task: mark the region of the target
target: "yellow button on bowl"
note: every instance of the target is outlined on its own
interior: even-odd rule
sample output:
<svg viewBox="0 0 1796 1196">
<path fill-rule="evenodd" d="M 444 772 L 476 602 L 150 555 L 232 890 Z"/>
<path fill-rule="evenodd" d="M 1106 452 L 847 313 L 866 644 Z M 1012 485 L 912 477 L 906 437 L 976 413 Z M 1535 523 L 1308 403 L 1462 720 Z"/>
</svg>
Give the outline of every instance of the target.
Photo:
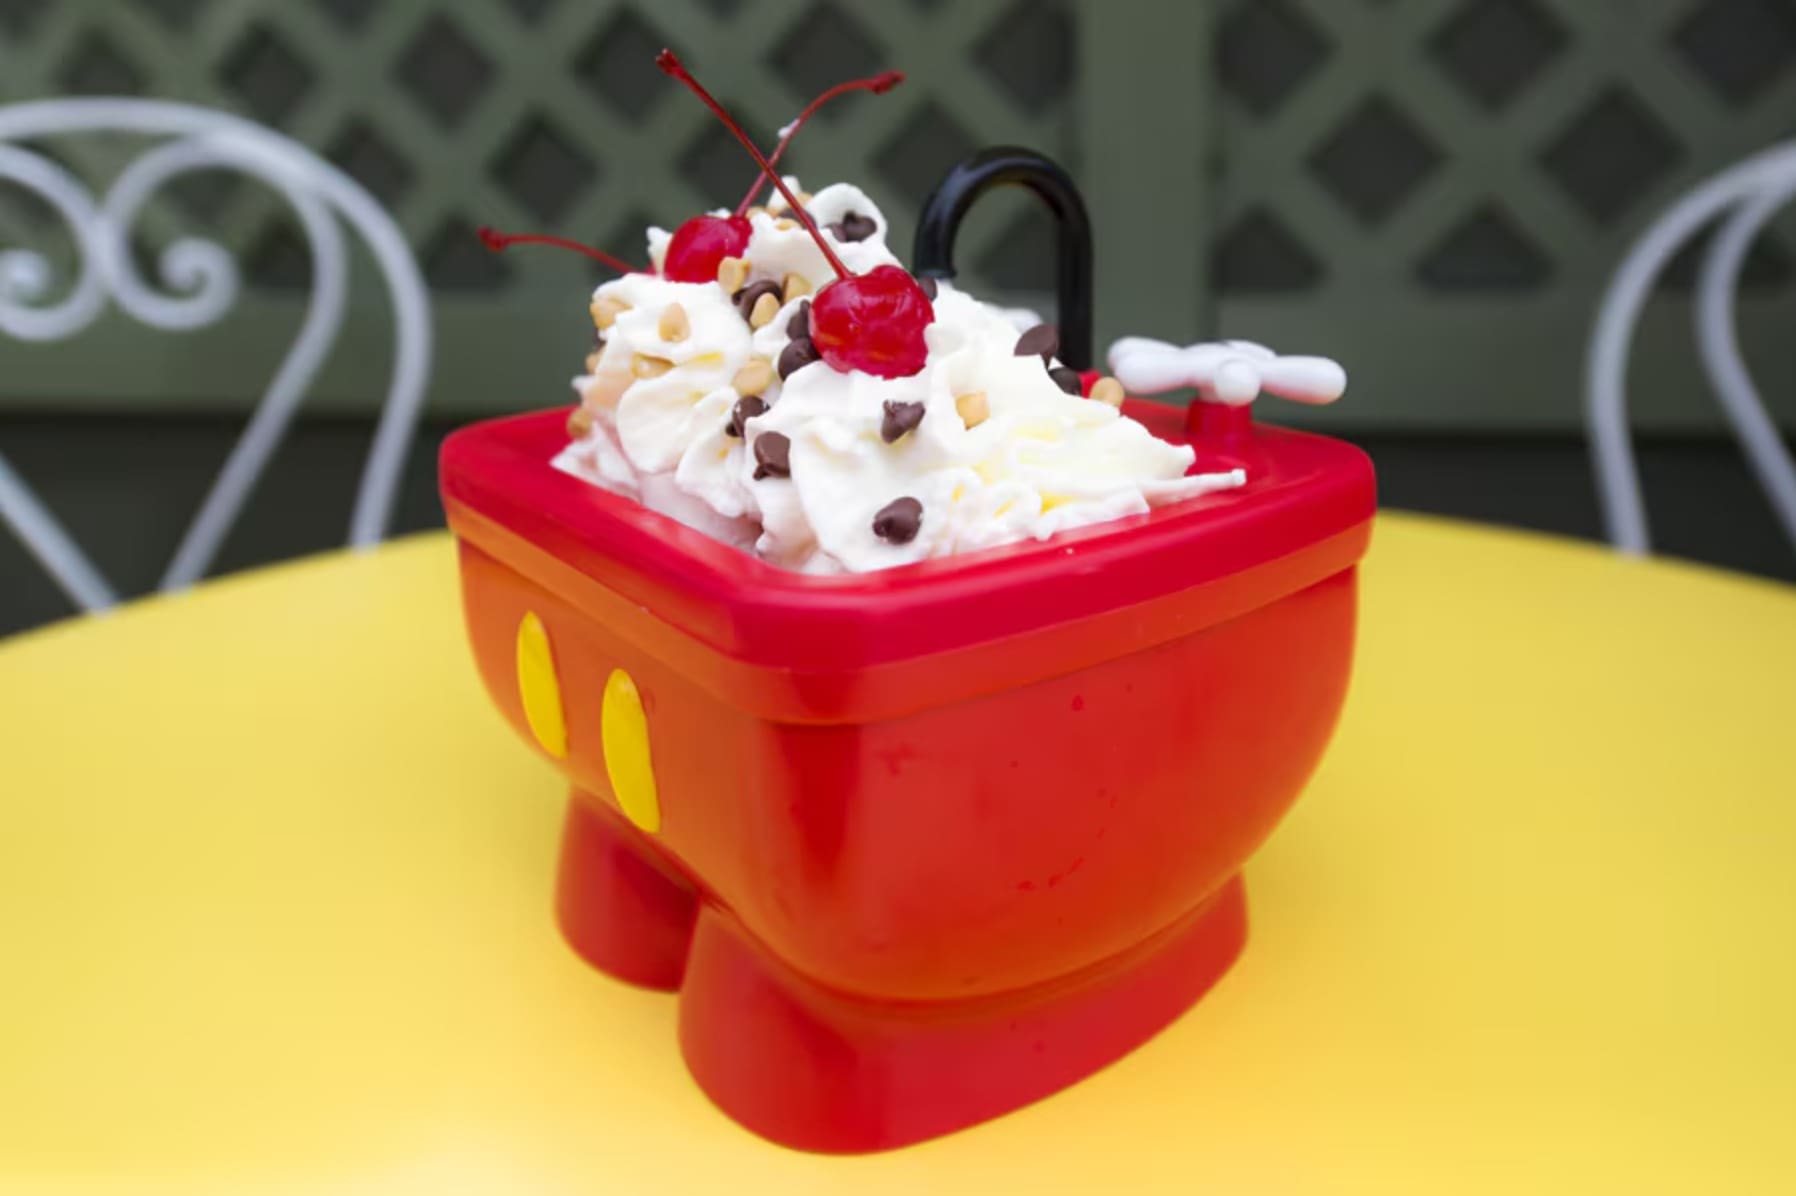
<svg viewBox="0 0 1796 1196">
<path fill-rule="evenodd" d="M 632 677 L 625 670 L 617 669 L 610 674 L 605 691 L 601 721 L 605 765 L 613 792 L 625 815 L 642 831 L 653 833 L 659 830 L 661 821 L 656 780 L 653 771 L 647 723 L 640 693 Z"/>
<path fill-rule="evenodd" d="M 519 624 L 517 633 L 516 664 L 519 692 L 528 725 L 542 749 L 557 759 L 565 758 L 567 751 L 567 734 L 559 684 L 547 631 L 538 615 L 527 611 Z"/>
</svg>

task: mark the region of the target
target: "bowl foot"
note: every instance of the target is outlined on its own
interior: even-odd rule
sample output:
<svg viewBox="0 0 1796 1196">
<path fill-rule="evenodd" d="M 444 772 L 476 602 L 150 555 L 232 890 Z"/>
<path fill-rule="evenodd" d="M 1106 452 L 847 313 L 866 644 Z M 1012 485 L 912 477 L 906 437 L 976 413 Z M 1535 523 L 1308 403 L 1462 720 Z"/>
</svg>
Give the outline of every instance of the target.
<svg viewBox="0 0 1796 1196">
<path fill-rule="evenodd" d="M 697 900 L 691 888 L 641 847 L 642 836 L 606 810 L 597 809 L 576 793 L 569 803 L 564 826 L 556 899 L 558 923 L 567 942 L 587 962 L 616 978 L 645 987 L 671 991 L 681 987 L 697 913 Z"/>
<path fill-rule="evenodd" d="M 791 970 L 742 933 L 728 915 L 706 905 L 700 913 L 681 996 L 680 1035 L 687 1062 L 700 1085 L 725 1112 L 756 1133 L 789 1147 L 831 1153 L 861 1153 L 895 1148 L 965 1128 L 1039 1100 L 1095 1072 L 1141 1045 L 1192 1005 L 1226 972 L 1245 943 L 1246 921 L 1242 884 L 1237 876 L 1188 917 L 1128 953 L 1075 976 L 1029 990 L 961 1003 L 880 1004 L 822 989 Z"/>
</svg>

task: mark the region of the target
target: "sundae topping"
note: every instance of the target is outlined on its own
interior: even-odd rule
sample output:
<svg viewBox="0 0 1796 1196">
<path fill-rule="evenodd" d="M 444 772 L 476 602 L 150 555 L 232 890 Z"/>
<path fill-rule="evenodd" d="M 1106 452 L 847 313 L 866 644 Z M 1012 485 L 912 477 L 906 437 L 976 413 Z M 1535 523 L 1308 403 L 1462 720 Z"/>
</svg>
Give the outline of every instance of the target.
<svg viewBox="0 0 1796 1196">
<path fill-rule="evenodd" d="M 758 279 L 742 288 L 734 297 L 738 310 L 742 312 L 745 318 L 752 320 L 753 314 L 763 297 L 775 300 L 774 310 L 778 310 L 781 305 L 779 301 L 782 289 L 779 284 L 767 279 Z"/>
<path fill-rule="evenodd" d="M 627 309 L 627 305 L 612 295 L 595 299 L 590 308 L 597 332 L 608 330 L 621 312 Z"/>
<path fill-rule="evenodd" d="M 929 352 L 923 332 L 935 318 L 931 302 L 909 273 L 895 265 L 885 265 L 858 277 L 852 277 L 830 284 L 817 294 L 811 316 L 812 336 L 824 360 L 839 370 L 857 369 L 886 378 L 908 377 L 922 370 Z"/>
<path fill-rule="evenodd" d="M 838 241 L 856 243 L 866 240 L 878 230 L 875 222 L 858 212 L 849 211 L 839 220 L 828 223 L 824 226 Z"/>
<path fill-rule="evenodd" d="M 989 402 L 984 392 L 974 392 L 955 398 L 956 410 L 965 426 L 970 430 L 985 422 L 990 416 Z"/>
<path fill-rule="evenodd" d="M 1050 366 L 1059 349 L 1059 332 L 1056 326 L 1049 324 L 1038 324 L 1022 333 L 1018 340 L 1014 351 L 1016 356 L 1040 356 L 1045 366 Z"/>
<path fill-rule="evenodd" d="M 1018 357 L 1019 335 L 1006 313 L 941 282 L 918 371 L 897 378 L 824 364 L 814 336 L 821 297 L 797 297 L 753 330 L 720 283 L 686 284 L 638 273 L 603 284 L 596 293 L 619 307 L 594 371 L 578 382 L 594 424 L 558 461 L 565 468 L 790 568 L 814 572 L 862 571 L 1049 535 L 1242 483 L 1239 472 L 1188 476 L 1193 451 L 1161 441 L 1116 409 L 1114 379 L 1094 384 L 1095 400 L 1065 392 L 1034 351 Z M 678 342 L 661 336 L 662 314 L 676 303 L 685 314 L 690 333 Z M 667 372 L 637 380 L 630 368 L 635 355 L 667 361 Z M 752 246 L 745 262 L 749 282 L 776 276 Z M 875 235 L 860 247 L 887 256 L 882 235 Z M 881 227 L 886 227 L 869 201 L 858 200 Z"/>
<path fill-rule="evenodd" d="M 740 293 L 746 283 L 749 267 L 746 259 L 739 256 L 731 256 L 722 260 L 714 272 L 714 276 L 719 285 L 733 297 Z M 702 278 L 694 281 L 704 281 Z"/>
<path fill-rule="evenodd" d="M 794 220 L 781 226 L 782 216 L 766 213 L 750 218 L 755 232 L 745 256 L 754 263 L 752 275 L 778 284 L 783 300 L 788 303 L 802 294 L 809 295 L 835 278 L 834 268 L 805 229 Z M 862 242 L 831 244 L 839 261 L 853 271 L 864 272 L 881 265 L 899 263 L 886 244 L 886 231 L 882 218 L 875 233 Z M 818 192 L 805 207 L 818 223 L 835 213 L 850 209 L 878 211 L 860 188 L 837 183 Z M 797 191 L 795 178 L 784 180 Z"/>
<path fill-rule="evenodd" d="M 765 358 L 755 357 L 741 368 L 732 379 L 731 384 L 738 393 L 745 395 L 759 395 L 766 391 L 775 378 L 772 366 Z"/>
<path fill-rule="evenodd" d="M 777 431 L 789 437 L 789 481 L 748 483 L 762 528 L 755 551 L 773 563 L 813 572 L 864 571 L 1031 538 L 1119 517 L 1242 482 L 1238 473 L 1184 477 L 1194 458 L 1191 449 L 1164 442 L 1108 405 L 1063 393 L 1035 358 L 1014 356 L 1017 334 L 1002 313 L 944 284 L 928 336 L 929 358 L 919 374 L 899 379 L 810 368 L 790 376 L 751 428 L 751 437 Z M 874 520 L 900 497 L 914 499 L 924 513 L 913 536 L 902 543 L 874 534 Z M 924 418 L 894 441 L 886 440 L 888 404 L 921 404 Z M 779 322 L 754 334 L 757 353 L 780 352 Z"/>
<path fill-rule="evenodd" d="M 791 443 L 788 437 L 778 432 L 767 432 L 757 438 L 754 445 L 754 455 L 757 467 L 753 476 L 757 481 L 769 478 L 788 478 L 791 473 L 790 461 Z"/>
<path fill-rule="evenodd" d="M 749 389 L 738 390 L 733 383 L 744 370 L 754 382 L 754 354 L 750 330 L 717 283 L 680 283 L 651 275 L 632 274 L 602 285 L 600 295 L 617 300 L 622 308 L 609 329 L 595 369 L 581 382 L 586 404 L 603 430 L 614 437 L 629 476 L 675 469 L 693 441 L 704 433 L 722 430 L 737 399 Z M 664 319 L 665 312 L 676 304 L 681 309 L 684 335 L 674 339 L 665 333 L 681 331 Z"/>
<path fill-rule="evenodd" d="M 739 439 L 744 436 L 746 422 L 765 413 L 768 409 L 766 402 L 757 395 L 747 395 L 737 401 L 732 410 L 731 417 L 726 429 L 728 436 Z"/>
<path fill-rule="evenodd" d="M 890 503 L 879 511 L 872 523 L 874 534 L 880 539 L 895 545 L 907 545 L 916 538 L 921 526 L 923 514 L 922 504 L 913 497 L 901 497 Z"/>
<path fill-rule="evenodd" d="M 884 416 L 881 427 L 881 440 L 888 444 L 894 443 L 920 424 L 926 412 L 924 403 L 887 401 L 883 405 Z"/>
<path fill-rule="evenodd" d="M 672 235 L 661 264 L 661 272 L 674 281 L 700 283 L 716 278 L 720 269 L 730 260 L 739 260 L 746 250 L 752 231 L 750 221 L 744 216 L 713 215 L 698 216 L 686 222 Z"/>
<path fill-rule="evenodd" d="M 817 347 L 808 336 L 790 341 L 780 354 L 777 367 L 778 373 L 782 382 L 804 367 L 821 360 Z"/>
<path fill-rule="evenodd" d="M 1107 376 L 1099 379 L 1093 385 L 1089 397 L 1094 400 L 1115 407 L 1120 408 L 1125 398 L 1125 388 L 1116 378 Z"/>
<path fill-rule="evenodd" d="M 1049 369 L 1048 374 L 1052 381 L 1062 389 L 1066 394 L 1077 396 L 1082 394 L 1083 388 L 1083 382 L 1078 372 L 1068 367 L 1060 366 Z"/>
<path fill-rule="evenodd" d="M 778 194 L 761 208 L 758 183 L 735 214 L 718 212 L 673 234 L 650 229 L 649 248 L 657 273 L 626 273 L 596 289 L 592 309 L 601 344 L 576 384 L 583 398 L 557 466 L 779 565 L 808 572 L 865 571 L 1030 539 L 1130 515 L 1244 483 L 1241 471 L 1191 475 L 1193 449 L 1160 440 L 1120 410 L 1127 378 L 1098 378 L 1084 398 L 1082 376 L 1058 361 L 1058 330 L 975 299 L 943 279 L 911 277 L 886 245 L 889 227 L 877 205 L 857 187 L 839 183 L 810 194 L 772 167 L 802 119 L 783 130 L 781 148 L 764 158 L 671 53 L 657 63 L 692 89 L 743 141 Z M 671 269 L 681 231 L 693 242 L 737 231 L 747 229 L 702 271 Z M 1139 340 L 1126 365 L 1159 381 L 1186 351 Z M 1301 373 L 1260 362 L 1267 383 L 1300 390 Z"/>
<path fill-rule="evenodd" d="M 777 290 L 763 293 L 756 299 L 749 315 L 750 328 L 759 329 L 771 323 L 780 310 Z"/>
<path fill-rule="evenodd" d="M 913 278 L 898 265 L 882 265 L 858 276 L 848 269 L 789 186 L 723 107 L 695 79 L 671 50 L 662 50 L 656 61 L 661 70 L 685 84 L 725 124 L 774 184 L 837 278 L 817 291 L 811 315 L 812 339 L 823 360 L 839 371 L 861 370 L 884 378 L 907 377 L 921 370 L 928 354 L 923 333 L 934 318 L 930 301 Z"/>
<path fill-rule="evenodd" d="M 658 324 L 658 333 L 663 340 L 670 342 L 684 341 L 690 334 L 690 323 L 684 309 L 676 301 L 664 309 Z"/>
</svg>

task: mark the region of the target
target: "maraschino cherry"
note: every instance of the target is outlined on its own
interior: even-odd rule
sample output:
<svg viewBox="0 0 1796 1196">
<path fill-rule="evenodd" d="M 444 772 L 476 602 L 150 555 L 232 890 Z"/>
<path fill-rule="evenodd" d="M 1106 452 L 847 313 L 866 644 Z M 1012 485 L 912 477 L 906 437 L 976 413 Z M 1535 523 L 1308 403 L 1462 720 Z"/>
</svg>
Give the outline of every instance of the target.
<svg viewBox="0 0 1796 1196">
<path fill-rule="evenodd" d="M 703 283 L 713 281 L 724 258 L 744 256 L 751 236 L 751 225 L 746 216 L 736 215 L 727 216 L 702 215 L 686 220 L 673 234 L 664 257 L 663 271 L 668 280 L 685 283 Z"/>
<path fill-rule="evenodd" d="M 731 216 L 702 215 L 686 220 L 674 234 L 664 257 L 664 276 L 675 282 L 698 283 L 713 281 L 724 258 L 744 256 L 752 233 L 747 213 L 766 183 L 759 177 Z M 819 109 L 837 97 L 858 90 L 881 95 L 904 80 L 900 72 L 886 72 L 869 78 L 845 82 L 829 89 L 810 103 L 783 133 L 769 161 L 777 165 L 794 135 Z"/>
<path fill-rule="evenodd" d="M 693 91 L 745 147 L 812 238 L 837 276 L 813 296 L 809 319 L 811 338 L 824 361 L 841 373 L 857 369 L 882 378 L 913 376 L 922 370 L 928 357 L 924 331 L 935 317 L 930 300 L 914 278 L 899 266 L 882 265 L 861 276 L 849 271 L 820 232 L 817 225 L 767 159 L 714 97 L 690 74 L 673 51 L 664 49 L 656 58 L 657 66 Z"/>
</svg>

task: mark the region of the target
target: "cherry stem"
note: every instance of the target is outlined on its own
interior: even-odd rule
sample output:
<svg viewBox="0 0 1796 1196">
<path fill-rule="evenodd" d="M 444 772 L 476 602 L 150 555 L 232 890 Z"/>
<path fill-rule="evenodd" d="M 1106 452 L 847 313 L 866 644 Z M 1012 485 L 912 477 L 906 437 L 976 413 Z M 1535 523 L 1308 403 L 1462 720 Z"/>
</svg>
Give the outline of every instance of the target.
<svg viewBox="0 0 1796 1196">
<path fill-rule="evenodd" d="M 767 178 L 771 180 L 790 208 L 792 215 L 798 219 L 817 245 L 839 278 L 853 277 L 823 236 L 815 222 L 764 155 L 723 107 L 690 73 L 672 49 L 664 49 L 656 56 L 656 65 L 665 73 L 679 80 L 704 102 L 748 151 Z"/>
<path fill-rule="evenodd" d="M 884 94 L 905 80 L 904 73 L 896 71 L 888 71 L 872 77 L 844 82 L 829 89 L 812 101 L 785 130 L 768 162 L 770 167 L 777 167 L 795 134 L 823 107 L 838 97 L 856 91 L 865 91 L 877 95 Z M 764 179 L 757 178 L 735 212 L 736 217 L 745 216 L 766 184 Z"/>
<path fill-rule="evenodd" d="M 494 252 L 502 252 L 512 246 L 526 244 L 546 245 L 576 252 L 595 260 L 623 274 L 637 273 L 636 268 L 605 252 L 572 240 L 553 236 L 529 234 L 520 235 L 506 234 L 485 226 L 478 229 L 479 238 L 486 247 Z"/>
</svg>

